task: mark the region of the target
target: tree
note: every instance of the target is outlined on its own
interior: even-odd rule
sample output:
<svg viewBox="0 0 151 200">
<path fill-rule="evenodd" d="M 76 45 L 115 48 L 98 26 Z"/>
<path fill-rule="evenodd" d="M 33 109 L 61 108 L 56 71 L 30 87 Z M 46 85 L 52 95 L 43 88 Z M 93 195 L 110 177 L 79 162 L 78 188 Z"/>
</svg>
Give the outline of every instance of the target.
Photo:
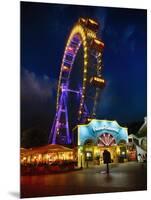
<svg viewBox="0 0 151 200">
<path fill-rule="evenodd" d="M 26 148 L 34 147 L 39 146 L 40 146 L 44 145 L 48 143 L 48 135 L 47 131 L 39 128 L 32 128 L 27 130 L 26 130 L 21 133 L 21 147 Z"/>
</svg>

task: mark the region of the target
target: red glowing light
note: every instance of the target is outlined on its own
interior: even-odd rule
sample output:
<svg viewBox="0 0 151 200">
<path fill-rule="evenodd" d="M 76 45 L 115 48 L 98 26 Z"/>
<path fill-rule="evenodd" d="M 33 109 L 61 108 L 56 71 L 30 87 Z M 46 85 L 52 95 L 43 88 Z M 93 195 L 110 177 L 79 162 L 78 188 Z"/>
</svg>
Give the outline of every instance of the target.
<svg viewBox="0 0 151 200">
<path fill-rule="evenodd" d="M 69 71 L 69 67 L 65 66 L 63 66 L 63 71 Z"/>
<path fill-rule="evenodd" d="M 73 48 L 72 47 L 68 47 L 69 52 L 70 51 L 73 51 Z"/>
</svg>

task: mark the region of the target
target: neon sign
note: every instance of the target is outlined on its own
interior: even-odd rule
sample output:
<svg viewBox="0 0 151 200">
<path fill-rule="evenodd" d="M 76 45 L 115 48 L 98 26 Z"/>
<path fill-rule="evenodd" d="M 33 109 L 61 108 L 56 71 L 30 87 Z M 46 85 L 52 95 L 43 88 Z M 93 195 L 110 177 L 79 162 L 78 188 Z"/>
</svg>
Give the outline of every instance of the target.
<svg viewBox="0 0 151 200">
<path fill-rule="evenodd" d="M 78 145 L 83 145 L 89 141 L 89 140 L 93 141 L 94 145 L 98 145 L 98 140 L 99 142 L 101 137 L 102 141 L 101 139 L 102 143 L 106 138 L 109 139 L 109 140 L 107 143 L 108 145 L 117 144 L 118 144 L 123 140 L 126 142 L 128 142 L 128 133 L 127 128 L 123 127 L 122 127 L 115 121 L 104 120 L 100 120 L 92 119 L 89 124 L 79 125 L 78 126 Z M 103 137 L 104 134 L 107 134 L 106 137 Z M 114 138 L 114 142 L 113 140 Z M 110 140 L 111 139 L 111 142 Z"/>
<path fill-rule="evenodd" d="M 94 127 L 92 128 L 94 132 L 96 131 L 100 131 L 105 130 L 114 131 L 118 132 L 119 128 L 117 129 L 118 128 L 114 128 L 105 126 L 103 127 Z"/>
</svg>

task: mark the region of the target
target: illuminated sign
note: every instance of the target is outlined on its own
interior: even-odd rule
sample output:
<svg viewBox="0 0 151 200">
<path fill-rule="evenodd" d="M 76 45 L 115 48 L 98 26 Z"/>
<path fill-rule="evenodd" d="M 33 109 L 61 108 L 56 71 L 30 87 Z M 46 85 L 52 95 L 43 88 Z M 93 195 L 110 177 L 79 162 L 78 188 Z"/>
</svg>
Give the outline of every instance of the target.
<svg viewBox="0 0 151 200">
<path fill-rule="evenodd" d="M 105 135 L 103 134 L 108 134 L 114 138 L 116 144 L 117 144 L 124 140 L 126 142 L 128 142 L 128 135 L 127 128 L 123 127 L 122 127 L 115 121 L 104 120 L 100 120 L 92 119 L 89 124 L 82 125 L 78 125 L 78 145 L 83 145 L 88 141 L 93 141 L 94 145 L 98 145 L 98 143 L 100 136 Z"/>
<path fill-rule="evenodd" d="M 108 127 L 104 126 L 105 127 L 97 127 L 99 128 L 94 127 L 92 128 L 94 132 L 95 131 L 107 130 L 112 131 L 118 131 L 117 128 Z"/>
</svg>

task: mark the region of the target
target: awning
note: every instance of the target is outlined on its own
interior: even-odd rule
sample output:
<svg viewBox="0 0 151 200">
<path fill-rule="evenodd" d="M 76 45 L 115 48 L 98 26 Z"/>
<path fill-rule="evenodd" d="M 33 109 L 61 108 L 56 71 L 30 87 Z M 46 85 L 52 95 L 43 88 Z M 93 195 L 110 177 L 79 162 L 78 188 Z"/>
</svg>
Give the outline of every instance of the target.
<svg viewBox="0 0 151 200">
<path fill-rule="evenodd" d="M 28 155 L 39 154 L 51 153 L 56 152 L 72 152 L 73 150 L 69 148 L 65 147 L 61 145 L 54 144 L 50 144 L 48 145 L 47 145 L 39 147 L 34 147 L 29 149 L 25 149 L 21 148 L 21 155 L 28 156 Z"/>
</svg>

